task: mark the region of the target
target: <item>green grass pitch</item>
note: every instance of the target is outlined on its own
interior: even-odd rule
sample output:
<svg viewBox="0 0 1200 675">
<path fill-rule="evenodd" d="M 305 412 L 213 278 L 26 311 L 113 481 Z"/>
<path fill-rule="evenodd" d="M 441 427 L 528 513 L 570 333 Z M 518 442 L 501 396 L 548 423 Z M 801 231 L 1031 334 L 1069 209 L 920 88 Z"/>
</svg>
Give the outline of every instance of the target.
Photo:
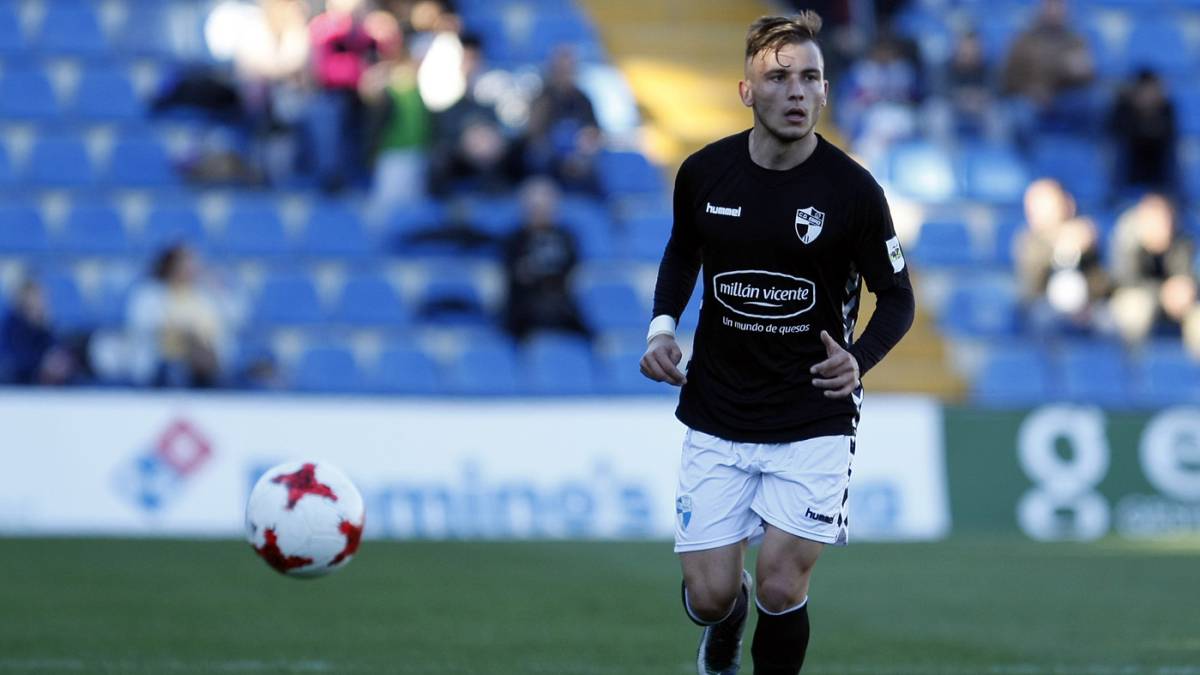
<svg viewBox="0 0 1200 675">
<path fill-rule="evenodd" d="M 603 674 L 688 675 L 698 634 L 678 608 L 678 566 L 668 543 L 578 543 L 368 542 L 347 569 L 327 579 L 300 581 L 280 577 L 260 562 L 246 544 L 228 541 L 29 539 L 0 539 L 0 673 L 350 673 L 599 675 Z M 854 545 L 827 552 L 818 565 L 811 600 L 813 638 L 805 673 L 919 675 L 997 674 L 1200 675 L 1200 542 L 1037 544 L 1019 540 L 954 539 L 938 544 Z"/>
</svg>

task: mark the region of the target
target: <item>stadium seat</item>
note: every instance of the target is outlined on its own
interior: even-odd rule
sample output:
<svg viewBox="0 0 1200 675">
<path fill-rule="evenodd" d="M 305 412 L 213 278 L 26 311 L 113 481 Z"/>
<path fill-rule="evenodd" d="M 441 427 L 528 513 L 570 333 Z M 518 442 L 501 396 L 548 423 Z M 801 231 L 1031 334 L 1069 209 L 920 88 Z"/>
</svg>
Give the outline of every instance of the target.
<svg viewBox="0 0 1200 675">
<path fill-rule="evenodd" d="M 664 193 L 664 183 L 660 171 L 649 162 L 642 154 L 635 152 L 620 152 L 608 151 L 596 156 L 596 170 L 602 192 L 611 198 L 619 198 L 624 196 L 650 194 L 655 195 Z"/>
<path fill-rule="evenodd" d="M 185 243 L 193 247 L 204 248 L 207 243 L 207 236 L 199 215 L 195 208 L 176 199 L 168 200 L 163 199 L 153 205 L 145 221 L 142 239 L 143 246 L 153 253 L 167 246 L 179 243 Z"/>
<path fill-rule="evenodd" d="M 34 121 L 47 121 L 59 118 L 61 113 L 56 93 L 48 76 L 39 69 L 21 68 L 6 68 L 0 79 L 0 118 L 7 118 Z"/>
<path fill-rule="evenodd" d="M 95 9 L 90 3 L 80 2 L 46 2 L 46 9 L 34 47 L 43 52 L 58 55 L 89 57 L 97 56 L 107 51 L 108 44 Z"/>
<path fill-rule="evenodd" d="M 1125 352 L 1120 344 L 1104 341 L 1071 341 L 1063 345 L 1057 357 L 1061 377 L 1062 393 L 1067 400 L 1119 408 L 1128 406 L 1132 401 L 1134 382 L 1131 370 L 1127 365 Z"/>
<path fill-rule="evenodd" d="M 1009 343 L 1005 346 L 993 348 L 986 358 L 984 366 L 971 383 L 971 397 L 974 403 L 985 406 L 1002 407 L 1026 407 L 1044 404 L 1054 397 L 1054 389 L 1049 360 L 1036 344 L 1022 345 Z"/>
<path fill-rule="evenodd" d="M 102 203 L 74 203 L 57 238 L 58 247 L 68 253 L 87 255 L 118 256 L 129 253 L 130 245 L 120 214 L 113 206 Z"/>
<path fill-rule="evenodd" d="M 950 201 L 959 195 L 958 181 L 950 155 L 931 143 L 916 141 L 897 145 L 892 149 L 888 162 L 888 174 L 895 189 L 906 196 L 919 201 L 929 203 L 941 203 Z"/>
<path fill-rule="evenodd" d="M 1177 107 L 1176 114 L 1176 120 L 1179 127 L 1179 132 L 1183 135 L 1200 136 L 1200 83 L 1192 82 L 1181 86 L 1175 91 L 1173 97 Z"/>
<path fill-rule="evenodd" d="M 136 120 L 142 116 L 143 106 L 136 93 L 129 75 L 123 68 L 105 67 L 84 69 L 74 96 L 73 113 L 86 120 L 107 121 L 123 121 Z"/>
<path fill-rule="evenodd" d="M 946 334 L 955 337 L 978 338 L 1007 338 L 1017 334 L 1019 327 L 1019 310 L 1016 290 L 1013 284 L 997 280 L 964 278 L 956 282 L 941 313 L 939 325 Z"/>
<path fill-rule="evenodd" d="M 347 393 L 361 392 L 367 390 L 367 384 L 352 352 L 347 348 L 336 346 L 321 346 L 307 349 L 302 355 L 292 371 L 292 384 L 298 390 L 308 392 Z"/>
<path fill-rule="evenodd" d="M 410 317 L 396 290 L 385 277 L 364 274 L 348 279 L 343 287 L 338 301 L 331 315 L 332 321 L 357 326 L 376 326 L 390 328 L 402 327 L 408 324 Z"/>
<path fill-rule="evenodd" d="M 324 315 L 315 285 L 307 276 L 286 274 L 269 277 L 265 280 L 259 293 L 254 314 L 254 321 L 259 327 L 282 326 L 309 326 L 318 324 L 323 320 Z"/>
<path fill-rule="evenodd" d="M 636 260 L 652 261 L 656 262 L 661 259 L 670 236 L 672 221 L 672 216 L 669 212 L 659 213 L 648 212 L 631 217 L 623 224 L 626 246 L 626 251 L 630 257 Z"/>
<path fill-rule="evenodd" d="M 1184 74 L 1190 70 L 1194 72 L 1193 52 L 1178 17 L 1166 16 L 1161 13 L 1138 13 L 1126 44 L 1126 59 L 1132 71 L 1146 67 L 1165 75 Z"/>
<path fill-rule="evenodd" d="M 25 53 L 27 47 L 25 38 L 16 6 L 9 4 L 0 4 L 0 56 L 4 56 Z"/>
<path fill-rule="evenodd" d="M 169 3 L 139 3 L 137 7 L 138 11 L 129 13 L 124 24 L 115 33 L 114 46 L 118 52 L 138 57 L 169 57 L 174 55 L 170 37 Z"/>
<path fill-rule="evenodd" d="M 95 322 L 93 314 L 84 297 L 74 276 L 67 272 L 58 272 L 42 276 L 39 281 L 44 289 L 48 314 L 54 327 L 59 330 L 70 333 L 92 327 Z"/>
<path fill-rule="evenodd" d="M 82 139 L 72 136 L 43 136 L 38 139 L 31 150 L 26 171 L 26 180 L 36 186 L 61 187 L 82 187 L 96 184 L 96 177 L 86 145 Z"/>
<path fill-rule="evenodd" d="M 443 387 L 437 365 L 429 355 L 417 348 L 410 346 L 397 346 L 384 349 L 371 373 L 372 389 L 387 393 L 428 395 L 440 393 Z"/>
<path fill-rule="evenodd" d="M 569 202 L 564 200 L 559 219 L 561 225 L 575 237 L 581 259 L 594 260 L 611 260 L 617 256 L 618 249 L 614 240 L 614 226 L 608 212 L 602 205 L 589 200 L 574 200 Z"/>
<path fill-rule="evenodd" d="M 600 393 L 611 395 L 658 395 L 667 396 L 676 394 L 678 390 L 669 385 L 652 381 L 641 374 L 638 364 L 645 349 L 620 349 L 601 356 L 599 360 L 600 376 L 596 381 Z"/>
<path fill-rule="evenodd" d="M 514 395 L 522 390 L 519 375 L 520 369 L 514 348 L 505 338 L 497 336 L 489 338 L 474 338 L 450 365 L 446 380 L 447 389 L 455 394 L 476 396 Z"/>
<path fill-rule="evenodd" d="M 218 247 L 221 252 L 232 255 L 254 257 L 284 255 L 290 250 L 289 240 L 276 204 L 268 199 L 248 198 L 235 201 L 231 206 L 220 238 Z"/>
<path fill-rule="evenodd" d="M 585 288 L 580 294 L 580 303 L 585 323 L 595 331 L 605 331 L 643 327 L 649 320 L 649 308 L 645 307 L 636 291 L 630 284 L 621 282 L 600 282 Z"/>
<path fill-rule="evenodd" d="M 964 154 L 966 192 L 968 197 L 990 203 L 1011 204 L 1020 202 L 1025 189 L 1030 181 L 1029 171 L 1020 157 L 1011 147 L 986 146 L 969 149 Z"/>
<path fill-rule="evenodd" d="M 354 209 L 347 205 L 335 202 L 322 202 L 315 205 L 310 213 L 305 227 L 302 250 L 309 255 L 318 256 L 353 258 L 360 258 L 371 255 L 375 249 L 374 244 L 366 232 L 362 220 Z"/>
<path fill-rule="evenodd" d="M 0 188 L 8 187 L 16 182 L 16 177 L 6 146 L 0 141 Z"/>
<path fill-rule="evenodd" d="M 1139 406 L 1152 408 L 1184 404 L 1200 404 L 1200 361 L 1190 356 L 1177 339 L 1160 343 L 1150 343 L 1144 348 L 1141 358 L 1136 361 L 1135 369 L 1136 375 L 1136 401 Z"/>
<path fill-rule="evenodd" d="M 0 230 L 0 254 L 13 254 L 32 255 L 48 253 L 50 241 L 42 218 L 38 210 L 31 204 L 0 202 L 0 223 L 4 223 Z"/>
<path fill-rule="evenodd" d="M 431 199 L 412 204 L 407 204 L 394 209 L 384 217 L 385 228 L 389 236 L 395 243 L 397 249 L 404 249 L 408 239 L 416 233 L 442 226 L 448 219 L 445 205 L 439 201 Z"/>
<path fill-rule="evenodd" d="M 969 230 L 964 223 L 957 221 L 928 221 L 922 224 L 918 238 L 912 252 L 914 258 L 923 265 L 934 267 L 948 267 L 972 265 L 976 260 Z"/>
<path fill-rule="evenodd" d="M 520 227 L 523 220 L 523 208 L 517 196 L 497 196 L 476 198 L 464 201 L 462 205 L 462 217 L 466 225 L 475 230 L 499 238 L 505 237 Z"/>
<path fill-rule="evenodd" d="M 166 149 L 163 144 L 151 135 L 133 135 L 122 138 L 118 138 L 114 144 L 110 160 L 109 179 L 113 184 L 134 187 L 169 187 L 180 183 L 179 177 L 171 162 Z"/>
<path fill-rule="evenodd" d="M 522 351 L 527 386 L 531 393 L 542 395 L 570 395 L 595 393 L 597 388 L 590 346 L 586 340 L 577 337 L 557 334 L 537 334 L 530 338 Z"/>
<path fill-rule="evenodd" d="M 1084 210 L 1103 201 L 1107 195 L 1111 184 L 1109 176 L 1107 158 L 1103 150 L 1094 139 L 1062 134 L 1041 134 L 1035 140 L 1033 146 L 1033 171 L 1038 176 L 1047 176 L 1059 180 L 1076 199 Z"/>
<path fill-rule="evenodd" d="M 421 318 L 434 324 L 449 325 L 480 325 L 489 323 L 480 291 L 476 286 L 468 270 L 448 266 L 438 271 L 439 276 L 430 280 L 420 294 L 416 309 Z"/>
</svg>

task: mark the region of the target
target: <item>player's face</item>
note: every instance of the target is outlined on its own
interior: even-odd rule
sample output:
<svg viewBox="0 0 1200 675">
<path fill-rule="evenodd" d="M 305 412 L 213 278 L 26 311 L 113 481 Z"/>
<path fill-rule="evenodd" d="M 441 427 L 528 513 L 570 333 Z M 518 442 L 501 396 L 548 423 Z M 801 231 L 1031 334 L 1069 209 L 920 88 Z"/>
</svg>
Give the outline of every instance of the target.
<svg viewBox="0 0 1200 675">
<path fill-rule="evenodd" d="M 810 41 L 785 45 L 776 52 L 766 50 L 746 61 L 745 80 L 739 83 L 739 92 L 745 105 L 753 109 L 756 127 L 763 129 L 781 142 L 788 143 L 803 139 L 813 131 L 828 97 L 828 83 L 823 76 L 823 57 L 817 45 Z"/>
</svg>

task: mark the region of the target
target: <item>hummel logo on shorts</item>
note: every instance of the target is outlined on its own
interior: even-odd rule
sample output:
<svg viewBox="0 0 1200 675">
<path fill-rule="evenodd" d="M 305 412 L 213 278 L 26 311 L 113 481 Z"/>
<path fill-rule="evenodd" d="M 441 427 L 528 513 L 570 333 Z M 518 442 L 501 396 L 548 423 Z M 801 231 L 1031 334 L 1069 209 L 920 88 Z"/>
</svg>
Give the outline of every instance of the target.
<svg viewBox="0 0 1200 675">
<path fill-rule="evenodd" d="M 834 520 L 833 516 L 826 515 L 813 512 L 810 507 L 806 511 L 806 517 L 823 522 L 827 524 L 833 524 Z"/>
</svg>

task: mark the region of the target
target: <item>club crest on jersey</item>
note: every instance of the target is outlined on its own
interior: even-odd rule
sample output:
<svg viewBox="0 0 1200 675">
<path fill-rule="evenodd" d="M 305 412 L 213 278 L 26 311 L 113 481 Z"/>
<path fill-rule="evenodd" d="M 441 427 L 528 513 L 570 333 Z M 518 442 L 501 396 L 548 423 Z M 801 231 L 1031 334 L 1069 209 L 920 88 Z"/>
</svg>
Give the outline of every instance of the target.
<svg viewBox="0 0 1200 675">
<path fill-rule="evenodd" d="M 811 206 L 803 209 L 798 209 L 796 213 L 795 224 L 796 233 L 803 244 L 811 244 L 821 233 L 825 214 Z"/>
</svg>

